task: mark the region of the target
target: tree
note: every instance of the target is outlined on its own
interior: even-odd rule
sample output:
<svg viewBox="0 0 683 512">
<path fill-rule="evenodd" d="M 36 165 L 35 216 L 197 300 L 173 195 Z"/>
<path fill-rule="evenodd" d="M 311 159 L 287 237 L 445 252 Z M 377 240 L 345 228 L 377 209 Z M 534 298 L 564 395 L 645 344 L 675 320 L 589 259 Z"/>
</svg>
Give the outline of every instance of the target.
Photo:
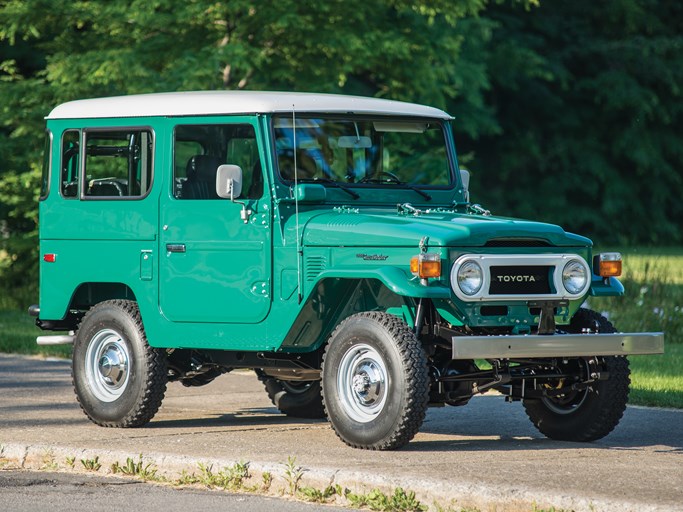
<svg viewBox="0 0 683 512">
<path fill-rule="evenodd" d="M 487 85 L 464 73 L 456 66 L 463 42 L 459 26 L 463 18 L 476 15 L 484 7 L 484 0 L 463 0 L 454 7 L 446 0 L 428 2 L 343 0 L 324 2 L 284 0 L 270 4 L 243 0 L 177 2 L 170 0 L 126 0 L 63 2 L 44 0 L 8 0 L 0 5 L 0 108 L 3 114 L 0 129 L 0 186 L 3 190 L 0 220 L 5 232 L 0 248 L 10 254 L 0 274 L 14 286 L 35 286 L 36 250 L 36 210 L 43 118 L 55 105 L 72 99 L 150 92 L 211 89 L 265 89 L 355 93 L 421 101 L 444 107 L 464 90 L 452 84 L 468 83 L 462 97 L 465 104 L 473 100 L 472 110 L 482 107 L 479 89 Z M 472 130 L 492 121 L 482 116 L 472 123 Z"/>
<path fill-rule="evenodd" d="M 510 5 L 496 5 L 486 10 L 486 17 L 496 25 L 486 57 L 491 84 L 484 101 L 494 109 L 501 131 L 477 138 L 463 136 L 461 148 L 476 155 L 473 165 L 473 194 L 496 213 L 552 221 L 605 243 L 675 244 L 683 242 L 683 202 L 683 156 L 680 139 L 683 129 L 683 104 L 680 85 L 683 81 L 683 39 L 678 28 L 683 25 L 683 7 L 677 3 L 653 0 L 616 0 L 596 3 L 586 0 L 564 2 L 548 1 L 522 16 Z"/>
</svg>

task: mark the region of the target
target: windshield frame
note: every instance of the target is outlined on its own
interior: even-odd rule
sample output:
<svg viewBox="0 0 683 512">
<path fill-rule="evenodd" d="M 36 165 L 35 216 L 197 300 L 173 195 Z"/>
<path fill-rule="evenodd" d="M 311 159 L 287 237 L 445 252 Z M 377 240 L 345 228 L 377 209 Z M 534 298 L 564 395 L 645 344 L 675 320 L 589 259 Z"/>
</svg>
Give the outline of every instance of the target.
<svg viewBox="0 0 683 512">
<path fill-rule="evenodd" d="M 357 192 L 361 192 L 365 189 L 380 189 L 401 190 L 420 189 L 440 191 L 453 191 L 461 185 L 458 173 L 458 165 L 449 120 L 431 117 L 390 115 L 382 114 L 362 114 L 348 113 L 344 114 L 320 112 L 295 112 L 296 121 L 319 118 L 332 120 L 336 119 L 350 121 L 368 122 L 425 123 L 437 126 L 441 134 L 444 146 L 448 169 L 447 184 L 425 184 L 405 182 L 398 183 L 391 181 L 378 182 L 374 181 L 362 182 L 350 182 L 339 180 L 328 181 L 322 178 L 298 178 L 297 183 L 317 183 L 326 187 L 339 188 L 351 188 Z M 281 171 L 278 154 L 275 122 L 279 119 L 292 119 L 292 113 L 279 112 L 269 116 L 268 124 L 270 133 L 274 177 L 281 183 L 289 187 L 294 185 L 295 179 L 285 177 Z"/>
</svg>

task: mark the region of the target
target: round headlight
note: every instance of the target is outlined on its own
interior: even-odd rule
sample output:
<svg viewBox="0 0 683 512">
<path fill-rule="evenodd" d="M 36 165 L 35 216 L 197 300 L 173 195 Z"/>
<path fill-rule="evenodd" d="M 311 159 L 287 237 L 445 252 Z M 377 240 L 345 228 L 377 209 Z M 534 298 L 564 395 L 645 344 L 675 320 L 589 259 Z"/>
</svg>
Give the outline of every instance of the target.
<svg viewBox="0 0 683 512">
<path fill-rule="evenodd" d="M 459 267 L 457 274 L 457 284 L 461 291 L 466 295 L 471 296 L 476 294 L 481 289 L 483 282 L 483 273 L 479 264 L 474 261 L 467 261 Z"/>
<path fill-rule="evenodd" d="M 562 279 L 565 289 L 571 294 L 578 294 L 584 290 L 588 281 L 588 277 L 586 267 L 580 262 L 576 260 L 572 260 L 567 263 L 564 268 L 562 274 Z"/>
</svg>

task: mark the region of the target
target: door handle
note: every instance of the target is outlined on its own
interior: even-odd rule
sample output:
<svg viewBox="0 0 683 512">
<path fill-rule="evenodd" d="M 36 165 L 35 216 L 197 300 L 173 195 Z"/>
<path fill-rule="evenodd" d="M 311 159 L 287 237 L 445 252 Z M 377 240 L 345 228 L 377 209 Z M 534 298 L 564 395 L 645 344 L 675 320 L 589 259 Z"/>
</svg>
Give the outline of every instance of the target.
<svg viewBox="0 0 683 512">
<path fill-rule="evenodd" d="M 184 253 L 186 252 L 186 248 L 185 244 L 172 244 L 168 243 L 170 244 L 166 244 L 166 248 L 167 252 L 172 253 Z"/>
</svg>

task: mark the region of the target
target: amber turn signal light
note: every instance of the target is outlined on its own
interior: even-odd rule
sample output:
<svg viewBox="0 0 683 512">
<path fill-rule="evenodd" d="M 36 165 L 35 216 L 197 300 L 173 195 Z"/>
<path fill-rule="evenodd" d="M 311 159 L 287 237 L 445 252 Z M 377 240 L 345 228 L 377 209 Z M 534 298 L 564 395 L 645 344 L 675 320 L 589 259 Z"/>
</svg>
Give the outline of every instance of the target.
<svg viewBox="0 0 683 512">
<path fill-rule="evenodd" d="M 598 270 L 599 270 L 598 274 L 602 277 L 617 277 L 621 275 L 622 271 L 622 257 L 620 253 L 601 253 L 596 257 Z"/>
<path fill-rule="evenodd" d="M 412 274 L 421 278 L 421 279 L 432 278 L 437 278 L 441 276 L 441 262 L 440 255 L 435 253 L 421 253 L 421 254 L 412 258 L 410 264 L 410 269 Z"/>
</svg>

